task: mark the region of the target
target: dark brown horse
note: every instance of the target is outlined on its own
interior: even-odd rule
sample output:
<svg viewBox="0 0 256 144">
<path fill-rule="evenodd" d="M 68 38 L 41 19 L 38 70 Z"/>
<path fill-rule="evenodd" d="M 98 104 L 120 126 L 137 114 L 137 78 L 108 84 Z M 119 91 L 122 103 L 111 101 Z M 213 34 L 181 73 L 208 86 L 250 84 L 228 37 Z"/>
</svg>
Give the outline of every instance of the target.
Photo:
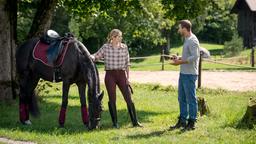
<svg viewBox="0 0 256 144">
<path fill-rule="evenodd" d="M 75 83 L 78 87 L 79 94 L 80 98 L 82 118 L 84 124 L 90 129 L 97 128 L 99 123 L 102 110 L 101 103 L 103 96 L 103 92 L 100 92 L 100 88 L 99 77 L 97 69 L 94 62 L 89 57 L 90 54 L 84 45 L 80 42 L 74 38 L 70 38 L 69 45 L 68 43 L 66 54 L 64 58 L 63 63 L 59 68 L 60 72 L 59 72 L 63 82 L 62 89 L 62 103 L 60 112 L 59 117 L 59 124 L 62 128 L 64 126 L 65 120 L 66 111 L 68 103 L 68 95 L 69 89 L 71 84 Z M 49 81 L 53 81 L 53 67 L 48 66 L 44 64 L 40 61 L 34 59 L 32 55 L 34 47 L 40 38 L 34 38 L 27 41 L 18 48 L 16 54 L 17 74 L 18 72 L 19 80 L 20 91 L 19 98 L 19 108 L 20 120 L 22 124 L 31 124 L 29 117 L 29 111 L 32 115 L 36 115 L 40 112 L 36 109 L 37 105 L 34 96 L 34 90 L 40 78 Z M 87 90 L 89 106 L 89 113 L 88 115 L 86 104 L 86 100 L 85 93 L 86 85 L 88 85 L 88 90 Z"/>
</svg>

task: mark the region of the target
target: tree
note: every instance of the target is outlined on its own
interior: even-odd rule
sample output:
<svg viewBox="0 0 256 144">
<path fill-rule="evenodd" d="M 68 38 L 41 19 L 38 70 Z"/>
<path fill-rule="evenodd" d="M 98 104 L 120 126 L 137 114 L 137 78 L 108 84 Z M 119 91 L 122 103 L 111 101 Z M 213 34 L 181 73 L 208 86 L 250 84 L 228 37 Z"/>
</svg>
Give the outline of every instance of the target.
<svg viewBox="0 0 256 144">
<path fill-rule="evenodd" d="M 170 46 L 170 42 L 171 40 L 172 44 L 181 42 L 180 36 L 178 35 L 177 30 L 177 21 L 184 19 L 189 19 L 193 24 L 193 20 L 197 18 L 201 15 L 205 13 L 206 7 L 209 3 L 214 3 L 215 0 L 161 0 L 163 7 L 164 10 L 166 11 L 165 14 L 166 17 L 173 20 L 175 24 L 174 24 L 170 29 L 163 31 L 169 35 L 166 36 L 170 37 L 168 40 L 168 46 Z M 193 29 L 194 31 L 194 26 Z"/>
<path fill-rule="evenodd" d="M 86 44 L 90 50 L 90 51 L 94 52 L 106 41 L 106 37 L 109 31 L 114 28 L 117 28 L 123 31 L 124 41 L 128 46 L 130 51 L 131 55 L 143 55 L 147 54 L 152 51 L 156 52 L 160 52 L 159 46 L 166 42 L 165 38 L 162 34 L 162 29 L 167 29 L 171 27 L 173 23 L 173 21 L 167 18 L 164 18 L 164 11 L 160 0 L 141 0 L 139 4 L 139 10 L 137 7 L 128 5 L 125 9 L 119 9 L 120 4 L 112 3 L 110 6 L 111 8 L 94 14 L 81 17 L 73 17 L 71 23 L 71 31 L 75 31 L 76 35 L 79 35 Z M 79 25 L 79 30 L 76 29 Z"/>
<path fill-rule="evenodd" d="M 0 49 L 1 47 L 0 56 L 0 65 L 1 63 L 0 72 L 0 101 L 10 100 L 11 98 L 16 96 L 16 80 L 15 57 L 16 45 L 17 35 L 16 31 L 17 25 L 17 0 L 0 0 L 0 32 L 1 30 L 0 37 Z M 42 0 L 41 3 L 40 7 L 38 7 L 38 10 L 32 26 L 31 28 L 29 37 L 35 36 L 38 35 L 50 27 L 50 25 L 52 14 L 50 13 L 54 10 L 56 3 L 57 5 L 57 0 L 52 1 L 50 0 Z"/>
<path fill-rule="evenodd" d="M 0 22 L 1 20 L 0 27 L 0 66 L 1 64 L 0 71 L 0 101 L 10 100 L 14 94 L 14 90 L 15 70 L 15 52 L 16 44 L 15 46 L 16 34 L 16 23 L 17 17 L 16 19 L 17 5 L 16 7 L 17 1 L 15 0 L 0 0 Z"/>
<path fill-rule="evenodd" d="M 23 25 L 24 27 L 17 27 L 17 0 L 0 0 L 0 49 L 1 47 L 0 56 L 0 65 L 1 63 L 0 72 L 0 100 L 10 99 L 15 93 L 14 83 L 15 79 L 15 60 L 16 42 L 17 38 L 16 33 L 16 27 L 19 31 L 25 27 L 29 27 L 29 25 Z M 28 34 L 27 33 L 27 38 L 29 38 L 42 35 L 46 30 L 50 28 L 51 23 L 54 11 L 57 5 L 57 4 L 62 5 L 68 6 L 68 9 L 74 14 L 92 13 L 100 9 L 106 9 L 109 7 L 104 7 L 112 3 L 113 1 L 102 0 L 88 1 L 80 0 L 76 1 L 64 0 L 43 0 L 39 1 L 39 0 L 34 1 L 30 0 L 20 0 L 18 4 L 26 3 L 32 3 L 32 4 L 36 3 L 37 7 L 35 16 L 33 17 L 33 21 Z M 119 6 L 121 8 L 125 8 L 129 5 L 134 5 L 134 6 L 138 5 L 138 0 L 134 0 L 124 1 L 116 0 L 115 3 L 120 3 Z M 19 36 L 19 40 L 25 40 L 23 36 Z M 20 10 L 32 10 L 27 7 Z"/>
<path fill-rule="evenodd" d="M 166 16 L 172 18 L 177 19 L 175 20 L 187 19 L 191 19 L 195 18 L 201 14 L 203 14 L 205 9 L 207 5 L 213 1 L 215 0 L 162 0 L 162 3 L 164 7 L 165 10 L 166 8 Z"/>
<path fill-rule="evenodd" d="M 219 0 L 218 3 L 214 3 L 207 5 L 206 12 L 205 14 L 201 16 L 204 22 L 199 22 L 203 24 L 201 29 L 199 30 L 198 35 L 199 39 L 203 40 L 204 41 L 222 44 L 226 41 L 230 41 L 235 33 L 236 31 L 236 25 L 237 19 L 236 15 L 229 14 L 233 5 L 234 4 L 229 1 Z"/>
<path fill-rule="evenodd" d="M 38 6 L 37 11 L 33 20 L 33 22 L 29 32 L 28 37 L 29 38 L 37 36 L 41 36 L 42 35 L 50 28 L 52 20 L 53 15 L 58 2 L 58 0 L 41 0 L 40 4 Z"/>
</svg>

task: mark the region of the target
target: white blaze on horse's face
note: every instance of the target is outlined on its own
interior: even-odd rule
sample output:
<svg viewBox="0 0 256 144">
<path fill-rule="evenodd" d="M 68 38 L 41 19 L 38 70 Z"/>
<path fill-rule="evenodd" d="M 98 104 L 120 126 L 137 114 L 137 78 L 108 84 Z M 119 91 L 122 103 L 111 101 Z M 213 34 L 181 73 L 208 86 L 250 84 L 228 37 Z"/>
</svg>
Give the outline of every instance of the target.
<svg viewBox="0 0 256 144">
<path fill-rule="evenodd" d="M 101 115 L 102 110 L 103 112 L 102 105 L 102 100 L 104 95 L 104 91 L 103 91 L 99 94 L 97 94 L 97 100 L 93 105 L 93 112 L 94 110 L 93 118 L 90 122 L 89 127 L 90 130 L 96 128 L 98 128 L 100 123 Z"/>
<path fill-rule="evenodd" d="M 103 91 L 99 94 L 97 94 L 97 98 L 98 102 L 97 101 L 97 106 L 96 110 L 98 110 L 96 112 L 96 116 L 95 117 L 100 120 L 101 112 L 103 111 L 102 106 L 102 100 L 104 95 L 104 91 Z"/>
<path fill-rule="evenodd" d="M 101 101 L 102 101 L 104 95 L 104 91 L 102 91 L 98 96 L 98 100 Z"/>
</svg>

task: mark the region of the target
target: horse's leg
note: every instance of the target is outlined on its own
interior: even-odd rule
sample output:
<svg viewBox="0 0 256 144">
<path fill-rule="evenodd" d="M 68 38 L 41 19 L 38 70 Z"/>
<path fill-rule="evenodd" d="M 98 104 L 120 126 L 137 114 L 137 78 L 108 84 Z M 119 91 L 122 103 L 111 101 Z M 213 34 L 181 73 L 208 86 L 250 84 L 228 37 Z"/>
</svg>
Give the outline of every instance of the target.
<svg viewBox="0 0 256 144">
<path fill-rule="evenodd" d="M 70 84 L 69 80 L 63 80 L 63 84 L 62 89 L 63 93 L 62 91 L 62 102 L 61 109 L 59 115 L 59 123 L 60 127 L 64 127 L 65 119 L 66 115 L 66 111 L 68 103 L 68 96 Z"/>
<path fill-rule="evenodd" d="M 26 124 L 31 124 L 31 122 L 29 120 L 29 105 L 32 105 L 33 100 L 32 96 L 35 94 L 33 94 L 39 80 L 39 78 L 35 77 L 30 75 L 30 77 L 26 76 L 23 77 L 20 81 L 20 92 L 19 107 L 20 119 L 21 123 Z M 32 106 L 31 108 L 33 108 Z"/>
<path fill-rule="evenodd" d="M 88 128 L 89 121 L 89 117 L 87 108 L 86 103 L 85 91 L 86 85 L 83 83 L 77 83 L 79 93 L 81 106 L 81 113 L 83 122 Z"/>
<path fill-rule="evenodd" d="M 27 85 L 26 87 L 28 81 L 27 81 L 26 77 L 25 77 L 21 79 L 20 77 L 20 83 L 19 81 L 20 87 L 19 102 L 19 115 L 20 121 L 22 124 L 26 124 L 26 121 L 30 120 L 29 119 L 29 115 L 28 106 L 29 108 L 28 102 L 28 98 L 26 96 L 26 89 Z"/>
</svg>

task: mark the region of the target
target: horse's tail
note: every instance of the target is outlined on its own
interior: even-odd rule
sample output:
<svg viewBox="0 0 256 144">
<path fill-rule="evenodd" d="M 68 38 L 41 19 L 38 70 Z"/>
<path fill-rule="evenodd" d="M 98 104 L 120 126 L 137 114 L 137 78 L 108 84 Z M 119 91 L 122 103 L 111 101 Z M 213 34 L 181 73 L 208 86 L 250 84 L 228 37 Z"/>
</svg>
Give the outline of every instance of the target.
<svg viewBox="0 0 256 144">
<path fill-rule="evenodd" d="M 36 98 L 33 89 L 31 89 L 35 87 L 33 84 L 37 81 L 34 81 L 38 79 L 31 79 L 33 78 L 31 75 L 29 67 L 29 63 L 32 57 L 32 53 L 34 46 L 37 42 L 39 38 L 34 38 L 27 41 L 17 48 L 16 55 L 16 67 L 19 84 L 19 86 L 18 84 L 20 90 L 19 95 L 19 108 L 20 120 L 22 123 L 29 119 L 29 114 L 30 112 L 32 116 L 39 116 L 39 111 Z"/>
</svg>

